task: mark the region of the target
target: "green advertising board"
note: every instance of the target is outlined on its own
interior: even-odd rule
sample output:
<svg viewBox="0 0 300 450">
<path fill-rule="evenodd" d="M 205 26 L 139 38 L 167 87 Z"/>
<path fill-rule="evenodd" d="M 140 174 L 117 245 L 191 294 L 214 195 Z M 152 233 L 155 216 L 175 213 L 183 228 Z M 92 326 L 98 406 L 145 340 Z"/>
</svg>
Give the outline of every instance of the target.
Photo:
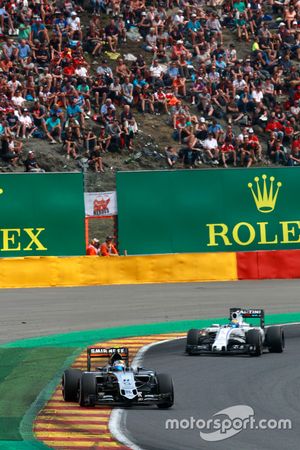
<svg viewBox="0 0 300 450">
<path fill-rule="evenodd" d="M 84 210 L 83 187 L 83 175 L 79 173 L 41 173 L 25 174 L 0 174 L 0 208 L 1 212 L 0 233 L 0 257 L 45 256 L 59 256 L 80 255 L 85 254 L 84 235 Z"/>
<path fill-rule="evenodd" d="M 271 168 L 200 170 L 125 172 L 117 172 L 118 227 L 119 245 L 121 252 L 127 250 L 128 255 L 194 252 L 216 252 L 291 249 L 300 248 L 300 168 Z"/>
</svg>

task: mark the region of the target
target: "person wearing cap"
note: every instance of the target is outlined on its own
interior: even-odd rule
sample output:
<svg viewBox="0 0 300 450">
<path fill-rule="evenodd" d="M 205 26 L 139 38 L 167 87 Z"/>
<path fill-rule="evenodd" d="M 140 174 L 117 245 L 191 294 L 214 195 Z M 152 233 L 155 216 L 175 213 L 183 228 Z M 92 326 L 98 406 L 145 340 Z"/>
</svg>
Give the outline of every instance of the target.
<svg viewBox="0 0 300 450">
<path fill-rule="evenodd" d="M 175 44 L 174 46 L 173 44 L 171 58 L 174 60 L 176 60 L 183 56 L 185 60 L 189 60 L 192 56 L 192 55 L 184 45 L 183 40 L 177 40 Z"/>
<path fill-rule="evenodd" d="M 80 19 L 77 14 L 76 11 L 72 11 L 70 16 L 67 21 L 68 26 L 67 26 L 69 38 L 72 39 L 79 39 L 81 42 L 83 37 L 81 27 L 81 23 Z"/>
<path fill-rule="evenodd" d="M 32 48 L 34 40 L 37 39 L 40 43 L 45 42 L 49 43 L 50 41 L 49 35 L 46 26 L 42 23 L 41 18 L 37 16 L 33 19 L 33 23 L 31 27 L 31 31 L 29 39 L 29 44 Z"/>
<path fill-rule="evenodd" d="M 249 139 L 249 143 L 251 144 L 253 149 L 254 159 L 255 160 L 261 161 L 262 157 L 262 147 L 257 136 L 258 135 L 255 135 L 253 128 L 250 127 L 248 130 Z"/>
<path fill-rule="evenodd" d="M 183 11 L 179 9 L 175 13 L 172 18 L 173 23 L 176 25 L 184 24 L 186 22 L 185 19 Z"/>
<path fill-rule="evenodd" d="M 199 37 L 203 36 L 203 34 L 201 24 L 199 20 L 197 19 L 197 15 L 194 13 L 192 13 L 189 21 L 186 26 L 187 28 L 188 33 L 191 38 L 192 44 L 194 47 L 196 44 L 196 39 L 199 35 Z"/>
<path fill-rule="evenodd" d="M 102 243 L 100 249 L 100 255 L 106 257 L 115 256 L 119 256 L 118 252 L 113 242 L 113 236 L 107 236 L 105 242 Z"/>
<path fill-rule="evenodd" d="M 148 34 L 152 24 L 151 21 L 144 10 L 141 13 L 141 17 L 140 22 L 137 23 L 137 24 L 139 31 L 139 32 L 145 41 L 147 34 Z"/>
<path fill-rule="evenodd" d="M 100 251 L 99 246 L 100 248 L 100 243 L 98 239 L 97 238 L 93 238 L 88 246 L 86 250 L 86 255 L 91 256 L 95 256 L 99 255 Z"/>
</svg>

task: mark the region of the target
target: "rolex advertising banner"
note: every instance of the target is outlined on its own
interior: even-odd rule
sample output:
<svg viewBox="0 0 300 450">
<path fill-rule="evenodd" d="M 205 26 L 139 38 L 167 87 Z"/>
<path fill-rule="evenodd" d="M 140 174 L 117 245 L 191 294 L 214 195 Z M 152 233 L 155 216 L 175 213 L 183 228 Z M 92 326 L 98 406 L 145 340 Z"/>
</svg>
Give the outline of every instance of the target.
<svg viewBox="0 0 300 450">
<path fill-rule="evenodd" d="M 119 247 L 122 253 L 125 249 L 129 255 L 138 254 L 153 254 L 195 252 L 217 252 L 292 249 L 300 249 L 300 167 L 289 168 L 235 169 L 132 172 L 117 172 L 118 227 Z"/>
<path fill-rule="evenodd" d="M 84 211 L 83 178 L 82 173 L 41 173 L 25 174 L 0 174 L 0 203 L 1 213 L 0 236 L 0 257 L 45 256 L 60 256 L 81 255 L 85 254 L 84 233 Z"/>
</svg>

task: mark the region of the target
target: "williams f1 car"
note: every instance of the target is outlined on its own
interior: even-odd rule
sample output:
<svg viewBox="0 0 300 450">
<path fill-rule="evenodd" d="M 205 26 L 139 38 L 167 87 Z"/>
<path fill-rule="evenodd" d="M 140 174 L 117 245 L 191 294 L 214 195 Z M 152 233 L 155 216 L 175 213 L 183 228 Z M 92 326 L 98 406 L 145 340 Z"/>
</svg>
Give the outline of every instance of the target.
<svg viewBox="0 0 300 450">
<path fill-rule="evenodd" d="M 213 324 L 210 327 L 202 329 L 190 329 L 187 335 L 186 351 L 189 355 L 202 354 L 247 354 L 253 356 L 260 356 L 266 348 L 272 353 L 282 353 L 285 344 L 283 328 L 279 326 L 270 326 L 265 328 L 264 314 L 264 310 L 260 309 L 251 309 L 231 308 L 230 311 L 229 323 L 225 325 Z M 254 326 L 243 319 L 259 319 L 259 326 Z"/>
<path fill-rule="evenodd" d="M 71 368 L 64 371 L 62 378 L 62 392 L 64 400 L 72 402 L 78 401 L 80 406 L 93 406 L 103 404 L 109 404 L 129 406 L 136 405 L 148 405 L 155 404 L 159 408 L 170 408 L 174 402 L 174 394 L 172 378 L 166 374 L 159 374 L 152 370 L 148 370 L 139 367 L 135 369 L 129 366 L 129 353 L 128 348 L 111 348 L 89 347 L 87 350 L 87 370 L 83 371 Z M 100 367 L 93 367 L 94 360 L 107 358 L 109 362 L 105 365 Z"/>
</svg>

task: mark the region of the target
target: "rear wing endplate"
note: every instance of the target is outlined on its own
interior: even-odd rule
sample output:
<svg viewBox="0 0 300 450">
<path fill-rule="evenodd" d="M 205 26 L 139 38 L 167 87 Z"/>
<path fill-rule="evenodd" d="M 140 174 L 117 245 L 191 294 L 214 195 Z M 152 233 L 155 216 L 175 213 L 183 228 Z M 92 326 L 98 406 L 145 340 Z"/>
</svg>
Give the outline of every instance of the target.
<svg viewBox="0 0 300 450">
<path fill-rule="evenodd" d="M 260 319 L 260 324 L 261 328 L 264 328 L 265 324 L 265 317 L 264 310 L 262 309 L 241 308 L 239 308 L 235 307 L 237 308 L 230 308 L 230 315 L 229 320 L 231 320 L 235 318 L 235 314 L 237 313 L 241 315 L 242 315 L 243 318 L 253 318 Z"/>
<path fill-rule="evenodd" d="M 88 347 L 87 350 L 87 370 L 90 371 L 91 369 L 91 360 L 105 358 L 109 358 L 110 362 L 112 363 L 117 360 L 121 359 L 125 361 L 127 366 L 128 366 L 129 358 L 129 349 L 125 347 L 114 347 L 110 348 L 98 347 Z"/>
</svg>

